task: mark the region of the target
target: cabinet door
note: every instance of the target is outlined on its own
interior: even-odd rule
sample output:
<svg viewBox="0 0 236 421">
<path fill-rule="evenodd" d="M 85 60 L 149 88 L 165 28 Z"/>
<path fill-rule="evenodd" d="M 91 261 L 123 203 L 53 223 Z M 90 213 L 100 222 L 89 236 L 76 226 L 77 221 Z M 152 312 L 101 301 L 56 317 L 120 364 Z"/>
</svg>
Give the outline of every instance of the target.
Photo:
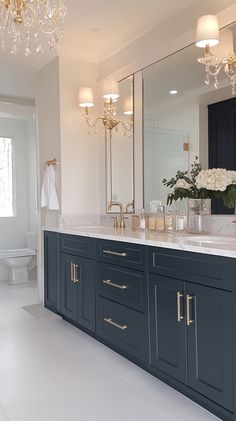
<svg viewBox="0 0 236 421">
<path fill-rule="evenodd" d="M 184 303 L 185 283 L 176 279 L 155 275 L 150 275 L 149 287 L 150 323 L 151 362 L 151 365 L 158 369 L 183 382 L 186 382 L 186 330 L 184 312 Z"/>
<path fill-rule="evenodd" d="M 59 234 L 52 232 L 45 232 L 44 235 L 44 287 L 45 307 L 55 312 L 59 311 L 58 310 L 58 305 L 59 283 Z"/>
<path fill-rule="evenodd" d="M 71 255 L 61 254 L 61 289 L 60 306 L 61 314 L 73 321 L 77 323 L 78 313 L 78 290 L 77 286 L 79 284 L 75 282 L 74 277 L 74 265 L 77 265 L 76 257 Z"/>
<path fill-rule="evenodd" d="M 94 332 L 95 330 L 95 272 L 96 264 L 92 261 L 84 258 L 76 257 L 76 278 L 78 289 L 78 323 L 85 328 Z"/>
<path fill-rule="evenodd" d="M 188 283 L 187 286 L 188 293 L 191 298 L 189 302 L 189 314 L 190 324 L 188 327 L 188 362 L 189 386 L 208 398 L 225 408 L 233 411 L 233 338 L 232 319 L 233 315 L 232 300 L 232 293 L 199 285 Z"/>
</svg>

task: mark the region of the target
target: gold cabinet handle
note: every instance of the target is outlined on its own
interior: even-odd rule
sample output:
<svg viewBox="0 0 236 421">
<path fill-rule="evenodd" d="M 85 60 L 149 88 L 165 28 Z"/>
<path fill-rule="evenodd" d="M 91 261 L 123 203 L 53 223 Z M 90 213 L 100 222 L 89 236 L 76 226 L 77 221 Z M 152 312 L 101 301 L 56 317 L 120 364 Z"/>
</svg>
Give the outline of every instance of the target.
<svg viewBox="0 0 236 421">
<path fill-rule="evenodd" d="M 103 280 L 103 284 L 119 289 L 124 290 L 128 288 L 128 286 L 126 285 L 121 285 L 114 283 L 110 280 Z"/>
<path fill-rule="evenodd" d="M 74 283 L 78 283 L 79 281 L 78 272 L 79 266 L 78 265 L 74 265 Z"/>
<path fill-rule="evenodd" d="M 129 328 L 128 327 L 127 325 L 121 325 L 113 321 L 112 318 L 104 318 L 104 321 L 109 324 L 118 329 L 124 331 Z"/>
<path fill-rule="evenodd" d="M 71 264 L 71 282 L 74 282 L 74 265 L 72 261 Z"/>
<path fill-rule="evenodd" d="M 182 316 L 181 313 L 181 299 L 183 298 L 183 294 L 179 292 L 177 292 L 177 318 L 178 322 L 181 322 L 184 318 L 183 314 Z"/>
<path fill-rule="evenodd" d="M 193 299 L 194 297 L 189 295 L 188 293 L 186 296 L 186 314 L 187 322 L 187 326 L 191 326 L 192 325 L 194 321 L 190 318 L 190 303 Z"/>
<path fill-rule="evenodd" d="M 102 252 L 105 254 L 115 256 L 123 257 L 127 257 L 127 253 L 123 252 L 121 253 L 108 250 L 103 250 Z"/>
</svg>

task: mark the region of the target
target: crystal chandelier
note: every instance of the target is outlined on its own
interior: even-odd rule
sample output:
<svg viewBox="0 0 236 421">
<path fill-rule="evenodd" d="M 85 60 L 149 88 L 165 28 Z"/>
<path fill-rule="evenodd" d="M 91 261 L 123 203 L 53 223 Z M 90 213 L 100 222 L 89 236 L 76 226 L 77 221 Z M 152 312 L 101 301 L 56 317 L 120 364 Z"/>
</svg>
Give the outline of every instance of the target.
<svg viewBox="0 0 236 421">
<path fill-rule="evenodd" d="M 205 84 L 210 86 L 212 78 L 214 80 L 214 84 L 215 88 L 219 87 L 218 77 L 221 71 L 224 71 L 227 76 L 232 87 L 232 95 L 236 95 L 236 56 L 233 50 L 232 32 L 228 30 L 229 40 L 227 40 L 231 42 L 226 43 L 227 49 L 228 47 L 227 55 L 222 58 L 215 55 L 211 52 L 211 47 L 214 47 L 219 44 L 220 40 L 220 36 L 218 20 L 216 16 L 212 15 L 207 15 L 199 18 L 197 28 L 197 35 L 196 46 L 205 49 L 203 57 L 199 58 L 198 62 L 205 66 L 205 73 L 206 75 Z"/>
<path fill-rule="evenodd" d="M 43 52 L 45 47 L 50 49 L 53 48 L 63 35 L 63 30 L 65 18 L 67 14 L 67 10 L 65 4 L 65 0 L 0 0 L 0 45 L 2 50 L 10 50 L 11 54 L 15 54 L 23 47 L 25 55 L 28 56 L 33 52 L 39 53 Z"/>
<path fill-rule="evenodd" d="M 118 129 L 118 126 L 122 126 L 125 136 L 129 136 L 132 134 L 133 122 L 133 111 L 132 100 L 128 101 L 129 105 L 127 109 L 124 110 L 124 114 L 130 116 L 130 121 L 126 122 L 116 117 L 117 115 L 117 108 L 116 103 L 119 98 L 119 94 L 118 83 L 110 80 L 106 80 L 103 85 L 103 89 L 104 107 L 103 115 L 98 116 L 94 121 L 91 121 L 89 114 L 89 108 L 94 107 L 94 102 L 93 93 L 91 88 L 85 87 L 80 88 L 79 93 L 79 103 L 80 107 L 85 108 L 85 113 L 81 115 L 87 125 L 91 128 L 95 128 L 98 122 L 102 122 L 103 127 L 111 133 L 113 129 Z"/>
</svg>

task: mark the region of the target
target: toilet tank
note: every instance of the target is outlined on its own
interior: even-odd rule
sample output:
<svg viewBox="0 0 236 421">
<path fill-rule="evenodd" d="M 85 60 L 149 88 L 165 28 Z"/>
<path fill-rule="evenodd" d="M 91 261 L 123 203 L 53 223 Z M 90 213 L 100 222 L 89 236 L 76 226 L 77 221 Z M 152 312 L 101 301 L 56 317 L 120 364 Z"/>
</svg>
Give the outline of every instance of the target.
<svg viewBox="0 0 236 421">
<path fill-rule="evenodd" d="M 36 250 L 37 249 L 36 234 L 35 232 L 27 232 L 26 239 L 27 244 L 27 248 L 34 250 Z"/>
</svg>

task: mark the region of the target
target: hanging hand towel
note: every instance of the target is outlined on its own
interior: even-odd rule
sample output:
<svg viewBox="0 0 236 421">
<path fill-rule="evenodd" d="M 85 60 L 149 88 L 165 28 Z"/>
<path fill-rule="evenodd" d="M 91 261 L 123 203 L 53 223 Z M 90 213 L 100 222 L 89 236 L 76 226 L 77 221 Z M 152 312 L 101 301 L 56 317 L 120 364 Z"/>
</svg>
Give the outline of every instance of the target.
<svg viewBox="0 0 236 421">
<path fill-rule="evenodd" d="M 44 208 L 44 207 L 50 210 L 59 210 L 59 203 L 55 185 L 55 171 L 53 165 L 50 165 L 45 168 L 43 180 L 42 184 L 41 197 L 41 207 Z"/>
</svg>

